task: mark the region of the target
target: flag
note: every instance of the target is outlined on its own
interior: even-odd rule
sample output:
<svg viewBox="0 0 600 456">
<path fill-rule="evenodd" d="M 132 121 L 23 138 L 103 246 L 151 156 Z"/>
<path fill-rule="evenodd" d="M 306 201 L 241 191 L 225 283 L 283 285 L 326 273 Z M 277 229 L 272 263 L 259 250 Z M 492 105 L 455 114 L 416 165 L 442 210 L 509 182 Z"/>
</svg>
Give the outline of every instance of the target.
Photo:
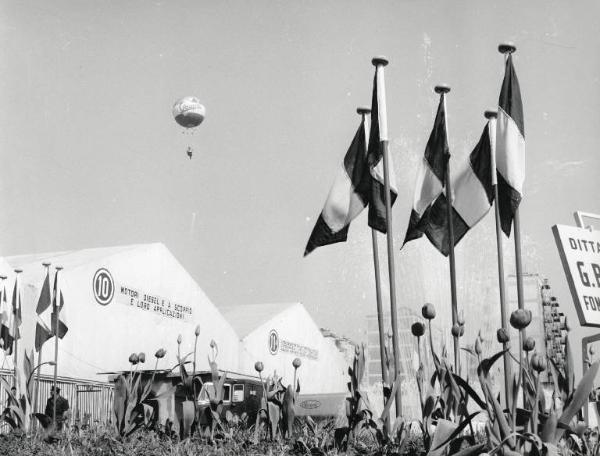
<svg viewBox="0 0 600 456">
<path fill-rule="evenodd" d="M 387 118 L 383 67 L 377 65 L 373 85 L 371 115 L 371 123 L 367 159 L 371 177 L 369 196 L 369 208 L 368 223 L 371 228 L 383 233 L 387 232 L 385 201 L 385 195 L 382 141 L 388 141 L 387 128 Z M 390 190 L 390 205 L 394 204 L 398 194 L 391 154 L 388 154 L 388 171 Z"/>
<path fill-rule="evenodd" d="M 469 156 L 468 162 L 458 174 L 451 184 L 453 189 L 452 216 L 454 242 L 455 246 L 472 227 L 476 225 L 489 211 L 494 199 L 492 176 L 493 172 L 493 151 L 491 139 L 495 130 L 492 118 L 485 127 L 479 141 Z M 426 234 L 434 246 L 445 256 L 449 256 L 448 205 L 448 201 L 445 194 L 441 193 L 432 206 Z"/>
<path fill-rule="evenodd" d="M 12 354 L 12 345 L 16 340 L 20 338 L 20 328 L 22 321 L 21 300 L 22 302 L 21 292 L 19 284 L 19 276 L 20 275 L 16 274 L 15 281 L 12 298 L 11 312 L 13 320 L 10 330 L 11 330 L 12 341 L 10 350 Z"/>
<path fill-rule="evenodd" d="M 369 186 L 366 156 L 366 127 L 363 120 L 360 125 L 345 156 L 340 170 L 333 184 L 321 213 L 314 227 L 307 244 L 304 254 L 306 256 L 318 247 L 346 241 L 350 223 L 368 204 L 368 194 Z"/>
<path fill-rule="evenodd" d="M 49 272 L 47 271 L 37 305 L 36 310 L 37 316 L 35 336 L 35 350 L 39 351 L 44 342 L 45 342 L 52 337 L 51 326 L 51 309 L 52 301 L 50 289 L 50 283 Z"/>
<path fill-rule="evenodd" d="M 439 104 L 432 131 L 428 140 L 423 159 L 418 173 L 412 209 L 404 243 L 417 239 L 426 234 L 430 240 L 435 237 L 434 228 L 441 225 L 442 221 L 437 219 L 442 216 L 440 207 L 436 207 L 436 211 L 432 211 L 435 201 L 442 193 L 445 183 L 446 172 L 449 156 L 444 103 L 444 94 L 441 94 Z"/>
<path fill-rule="evenodd" d="M 506 235 L 510 236 L 512 222 L 523 195 L 523 186 L 525 175 L 525 141 L 523 108 L 518 79 L 512 61 L 512 55 L 508 54 L 506 61 L 505 73 L 500 95 L 497 121 L 496 144 L 496 160 L 498 187 L 498 203 L 502 229 Z"/>
<path fill-rule="evenodd" d="M 11 328 L 13 320 L 12 316 L 12 312 L 8 305 L 7 300 L 7 295 L 6 288 L 3 280 L 2 289 L 0 292 L 0 339 L 2 342 L 2 347 L 4 351 L 12 350 L 12 343 L 13 339 L 11 333 Z"/>
<path fill-rule="evenodd" d="M 64 303 L 62 291 L 58 285 L 59 277 L 59 269 L 55 273 L 52 308 L 52 318 L 51 320 L 52 336 L 57 335 L 59 339 L 62 339 L 68 331 L 68 327 L 65 320 Z"/>
</svg>

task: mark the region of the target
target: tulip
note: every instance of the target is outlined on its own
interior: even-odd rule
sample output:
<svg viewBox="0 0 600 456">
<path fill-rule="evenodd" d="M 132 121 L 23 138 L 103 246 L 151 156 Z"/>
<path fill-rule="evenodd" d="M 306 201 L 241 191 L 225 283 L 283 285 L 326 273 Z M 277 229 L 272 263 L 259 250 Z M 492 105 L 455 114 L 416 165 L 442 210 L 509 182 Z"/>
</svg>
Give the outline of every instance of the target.
<svg viewBox="0 0 600 456">
<path fill-rule="evenodd" d="M 435 308 L 434 308 L 433 304 L 427 303 L 422 307 L 422 316 L 428 320 L 431 320 L 435 318 L 436 314 Z"/>
<path fill-rule="evenodd" d="M 139 361 L 138 355 L 136 353 L 132 353 L 129 357 L 129 361 L 132 365 L 136 365 Z"/>
<path fill-rule="evenodd" d="M 262 362 L 258 361 L 257 361 L 254 366 L 255 370 L 260 373 L 261 372 L 264 370 L 264 366 Z"/>
<path fill-rule="evenodd" d="M 510 339 L 508 331 L 503 328 L 499 328 L 497 331 L 497 339 L 499 343 L 504 343 L 502 344 L 509 342 Z"/>
<path fill-rule="evenodd" d="M 524 309 L 517 309 L 511 313 L 510 320 L 510 324 L 516 329 L 521 330 L 526 328 L 530 323 L 532 318 L 532 314 L 530 310 Z"/>
<path fill-rule="evenodd" d="M 546 361 L 544 357 L 544 356 L 534 353 L 531 358 L 530 363 L 532 367 L 535 371 L 539 373 L 544 371 L 546 368 Z"/>
<path fill-rule="evenodd" d="M 301 365 L 301 360 L 299 358 L 295 358 L 292 363 L 292 364 L 295 369 L 298 369 Z"/>
<path fill-rule="evenodd" d="M 523 342 L 523 350 L 527 352 L 534 350 L 535 346 L 535 340 L 531 337 L 527 337 Z"/>
<path fill-rule="evenodd" d="M 166 350 L 162 348 L 161 348 L 156 351 L 155 356 L 158 360 L 159 359 L 163 358 L 166 354 Z"/>
<path fill-rule="evenodd" d="M 195 329 L 195 335 L 197 338 L 200 334 L 201 330 L 200 325 L 197 325 Z"/>
<path fill-rule="evenodd" d="M 475 342 L 474 349 L 475 351 L 478 356 L 481 356 L 483 350 L 482 349 L 482 343 L 480 334 L 479 334 Z"/>
<path fill-rule="evenodd" d="M 460 325 L 457 323 L 458 324 L 454 324 L 451 330 L 453 337 L 460 337 L 464 335 L 464 326 Z"/>
<path fill-rule="evenodd" d="M 182 342 L 182 336 L 180 333 L 177 338 L 177 343 L 179 346 Z"/>
<path fill-rule="evenodd" d="M 138 361 L 141 363 L 145 363 L 146 357 L 144 352 L 140 352 L 138 355 Z"/>
<path fill-rule="evenodd" d="M 216 349 L 217 347 L 217 343 L 213 340 L 215 339 L 211 339 L 210 346 L 212 349 Z"/>
<path fill-rule="evenodd" d="M 412 324 L 411 329 L 413 336 L 418 337 L 420 337 L 424 335 L 425 331 L 425 325 L 420 322 L 416 322 Z"/>
</svg>

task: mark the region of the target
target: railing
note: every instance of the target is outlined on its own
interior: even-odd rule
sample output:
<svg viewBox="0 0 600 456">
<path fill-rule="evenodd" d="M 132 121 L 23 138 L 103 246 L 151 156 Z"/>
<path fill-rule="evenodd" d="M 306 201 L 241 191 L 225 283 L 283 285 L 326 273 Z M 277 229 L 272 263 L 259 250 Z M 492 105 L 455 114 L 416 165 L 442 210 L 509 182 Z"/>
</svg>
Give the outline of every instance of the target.
<svg viewBox="0 0 600 456">
<path fill-rule="evenodd" d="M 60 393 L 69 403 L 70 415 L 69 424 L 74 425 L 102 423 L 106 424 L 112 422 L 113 418 L 112 414 L 114 386 L 110 383 L 98 382 L 62 377 L 57 377 L 57 385 L 60 389 Z M 52 376 L 41 375 L 40 380 L 37 407 L 33 412 L 44 413 L 47 401 L 49 398 L 53 380 Z M 13 385 L 13 370 L 0 369 L 0 376 L 6 380 L 9 384 Z M 8 397 L 5 390 L 0 387 L 0 402 L 3 410 L 8 401 Z"/>
</svg>

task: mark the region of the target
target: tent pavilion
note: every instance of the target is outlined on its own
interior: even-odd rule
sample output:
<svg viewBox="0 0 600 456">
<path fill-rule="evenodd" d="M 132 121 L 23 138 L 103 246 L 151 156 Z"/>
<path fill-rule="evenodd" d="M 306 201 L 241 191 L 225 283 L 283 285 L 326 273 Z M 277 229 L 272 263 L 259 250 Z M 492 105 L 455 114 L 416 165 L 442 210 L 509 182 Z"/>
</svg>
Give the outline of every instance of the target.
<svg viewBox="0 0 600 456">
<path fill-rule="evenodd" d="M 292 363 L 295 358 L 299 358 L 302 364 L 297 373 L 299 380 L 302 394 L 318 393 L 323 394 L 347 392 L 347 373 L 348 365 L 343 353 L 339 351 L 333 339 L 324 337 L 314 320 L 301 303 L 276 303 L 270 304 L 240 305 L 221 308 L 222 313 L 238 334 L 241 342 L 240 371 L 246 373 L 253 372 L 256 360 L 264 363 L 264 375 L 272 375 L 276 373 L 278 377 L 282 377 L 284 386 L 293 383 L 294 369 Z"/>
<path fill-rule="evenodd" d="M 154 354 L 158 348 L 165 348 L 167 353 L 164 359 L 159 360 L 158 369 L 172 368 L 177 362 L 177 336 L 182 334 L 181 354 L 193 351 L 196 325 L 200 325 L 201 331 L 198 341 L 198 370 L 209 369 L 207 355 L 211 340 L 217 341 L 219 352 L 217 361 L 220 369 L 237 370 L 239 363 L 240 343 L 236 333 L 199 286 L 163 244 L 156 243 L 115 247 L 86 249 L 75 251 L 6 257 L 9 267 L 22 269 L 21 280 L 23 315 L 19 353 L 23 348 L 29 353 L 34 347 L 37 304 L 46 273 L 43 262 L 51 263 L 51 287 L 56 266 L 64 267 L 59 275 L 59 287 L 64 297 L 64 310 L 61 314 L 69 329 L 58 345 L 58 375 L 65 378 L 85 380 L 106 381 L 108 376 L 98 376 L 100 372 L 130 371 L 128 359 L 130 354 L 144 352 L 146 357 L 145 369 L 154 369 Z M 54 338 L 42 346 L 42 361 L 54 360 Z M 54 367 L 47 365 L 42 367 L 42 374 L 51 375 Z"/>
</svg>

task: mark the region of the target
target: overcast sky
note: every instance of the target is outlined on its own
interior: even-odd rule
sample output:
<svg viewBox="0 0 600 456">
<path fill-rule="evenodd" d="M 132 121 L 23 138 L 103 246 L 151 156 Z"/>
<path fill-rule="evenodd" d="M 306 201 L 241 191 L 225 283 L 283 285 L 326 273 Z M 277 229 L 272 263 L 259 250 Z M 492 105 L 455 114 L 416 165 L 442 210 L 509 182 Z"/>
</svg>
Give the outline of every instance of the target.
<svg viewBox="0 0 600 456">
<path fill-rule="evenodd" d="M 416 170 L 430 131 L 437 102 L 432 86 L 444 81 L 453 88 L 447 99 L 452 166 L 455 170 L 477 141 L 484 124 L 483 111 L 496 105 L 503 73 L 503 59 L 496 49 L 500 41 L 511 40 L 519 46 L 514 60 L 523 95 L 527 152 L 527 175 L 521 208 L 526 270 L 547 277 L 575 327 L 577 320 L 550 228 L 555 224 L 572 224 L 575 209 L 600 213 L 599 153 L 600 45 L 597 23 L 600 6 L 596 1 L 393 1 L 385 2 L 315 1 L 56 1 L 4 2 L 0 6 L 0 35 L 4 46 L 0 59 L 0 213 L 0 254 L 6 255 L 163 241 L 218 306 L 248 303 L 302 301 L 320 325 L 360 340 L 364 336 L 365 315 L 375 313 L 371 241 L 364 214 L 352 224 L 348 243 L 318 249 L 304 260 L 303 249 L 359 121 L 355 107 L 370 103 L 373 55 L 384 54 L 391 60 L 386 72 L 390 148 L 398 180 L 399 196 L 393 211 L 399 303 L 418 310 L 426 299 L 448 309 L 447 260 L 422 239 L 399 251 L 410 213 Z M 497 293 L 478 289 L 496 281 L 493 217 L 489 216 L 457 246 L 459 306 L 468 309 L 497 306 Z M 206 121 L 190 135 L 185 135 L 170 115 L 173 102 L 185 95 L 196 95 L 206 107 Z M 184 153 L 189 145 L 195 150 L 192 161 Z"/>
</svg>

